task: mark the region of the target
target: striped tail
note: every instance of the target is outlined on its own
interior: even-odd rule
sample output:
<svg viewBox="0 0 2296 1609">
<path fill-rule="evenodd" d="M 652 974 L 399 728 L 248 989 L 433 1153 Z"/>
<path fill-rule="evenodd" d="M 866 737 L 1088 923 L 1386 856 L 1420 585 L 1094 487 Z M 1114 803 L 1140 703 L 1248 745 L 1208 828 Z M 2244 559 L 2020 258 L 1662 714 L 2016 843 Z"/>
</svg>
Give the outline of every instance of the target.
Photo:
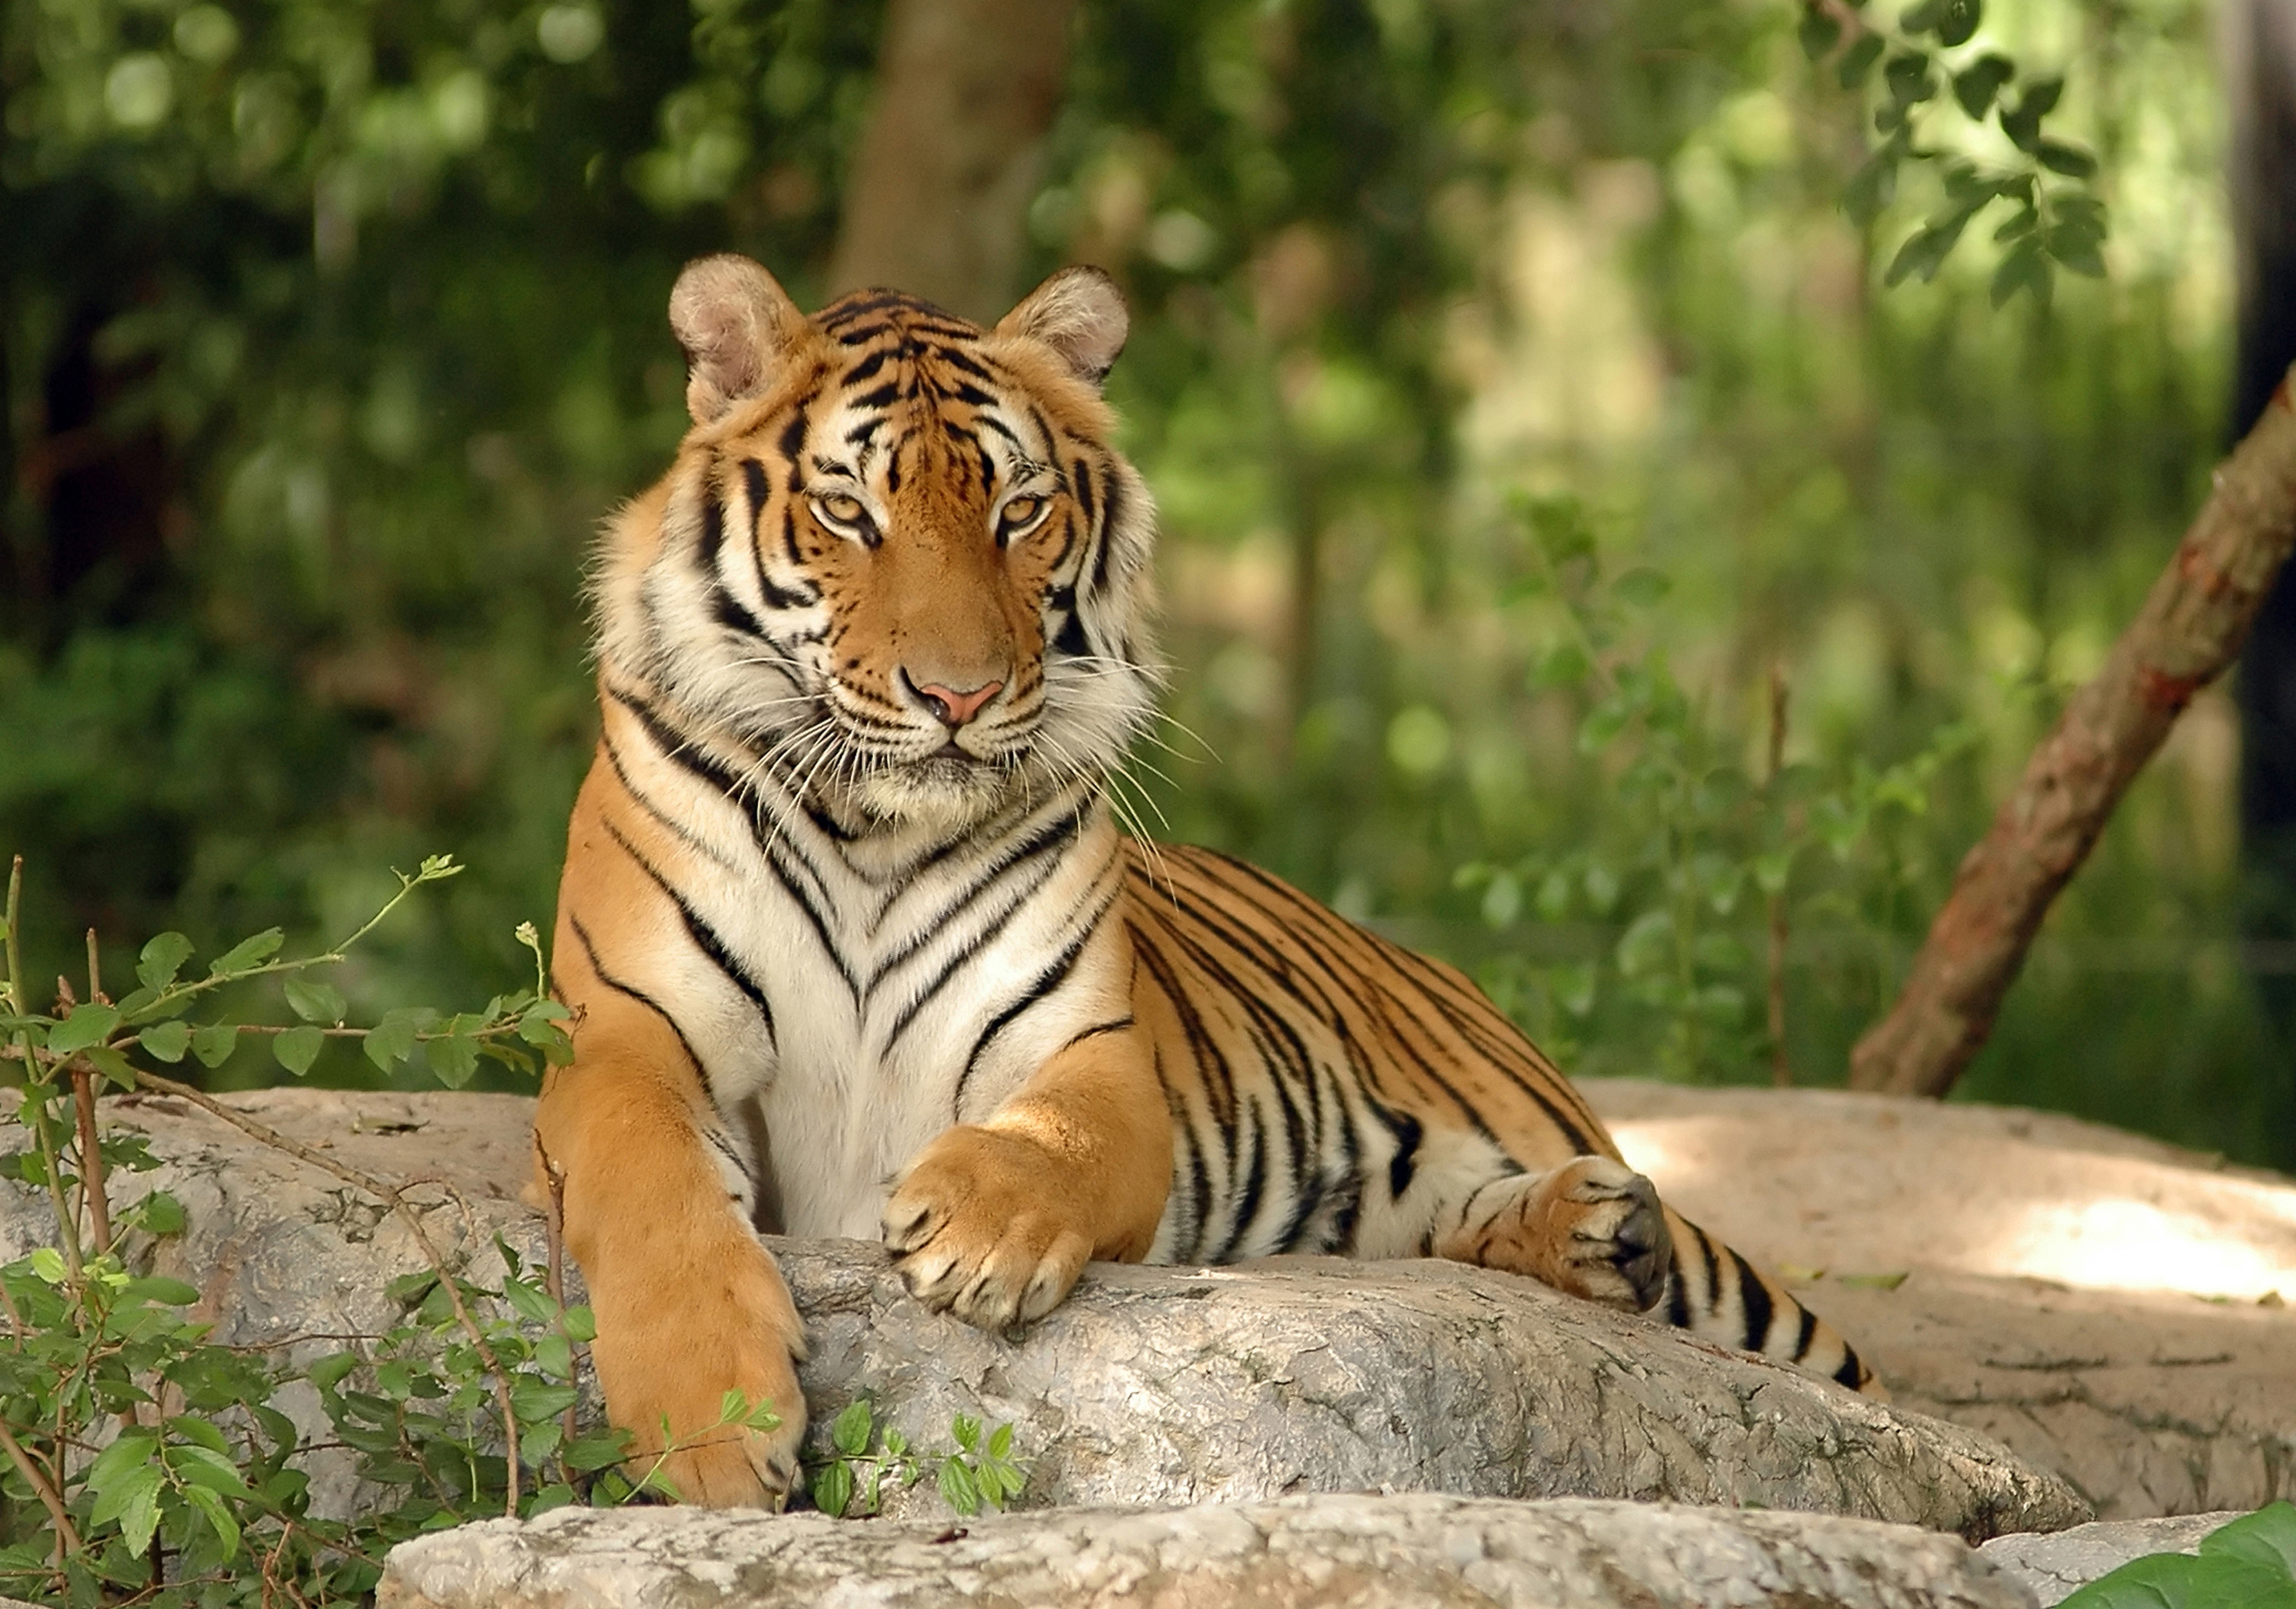
<svg viewBox="0 0 2296 1609">
<path fill-rule="evenodd" d="M 1669 1208 L 1664 1212 L 1673 1245 L 1673 1265 L 1660 1309 L 1669 1322 L 1701 1337 L 1787 1362 L 1880 1401 L 1889 1400 L 1887 1389 L 1847 1341 L 1778 1283 L 1741 1254 Z"/>
</svg>

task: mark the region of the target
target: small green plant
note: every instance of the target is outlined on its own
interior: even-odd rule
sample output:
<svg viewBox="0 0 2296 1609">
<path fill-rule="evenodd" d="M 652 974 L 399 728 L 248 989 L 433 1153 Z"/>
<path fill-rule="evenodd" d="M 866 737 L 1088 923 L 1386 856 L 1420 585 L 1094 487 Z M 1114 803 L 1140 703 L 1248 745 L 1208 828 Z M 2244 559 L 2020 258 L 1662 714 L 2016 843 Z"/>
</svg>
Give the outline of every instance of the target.
<svg viewBox="0 0 2296 1609">
<path fill-rule="evenodd" d="M 2196 1555 L 2165 1553 L 2142 1556 L 2086 1585 L 2063 1600 L 2062 1609 L 2296 1609 L 2296 1506 L 2283 1500 L 2226 1524 L 2202 1540 Z"/>
<path fill-rule="evenodd" d="M 872 1401 L 864 1395 L 848 1405 L 832 1423 L 830 1450 L 813 1468 L 809 1489 L 816 1507 L 834 1517 L 866 1517 L 881 1513 L 887 1482 L 902 1490 L 931 1476 L 943 1498 L 960 1515 L 976 1515 L 984 1505 L 1001 1509 L 1021 1496 L 1026 1485 L 1026 1461 L 1013 1455 L 1013 1425 L 1001 1423 L 984 1435 L 981 1421 L 959 1413 L 951 1419 L 952 1449 L 938 1453 L 918 1451 L 897 1427 L 877 1424 Z"/>
<path fill-rule="evenodd" d="M 475 1518 L 677 1495 L 662 1474 L 668 1454 L 721 1435 L 777 1428 L 775 1405 L 726 1393 L 717 1422 L 637 1460 L 624 1433 L 578 1417 L 584 1347 L 595 1335 L 590 1311 L 564 1303 L 554 1201 L 546 1263 L 536 1268 L 497 1237 L 501 1278 L 486 1285 L 443 1258 L 399 1188 L 283 1136 L 148 1064 L 219 1066 L 245 1037 L 269 1037 L 278 1064 L 299 1076 L 328 1036 L 354 1038 L 386 1070 L 415 1056 L 447 1085 L 467 1083 L 481 1057 L 530 1073 L 570 1057 L 566 1010 L 546 994 L 546 966 L 530 925 L 518 934 L 536 960 L 536 984 L 468 1014 L 394 1009 L 368 1028 L 347 1025 L 342 995 L 310 973 L 336 963 L 417 889 L 462 870 L 440 856 L 424 862 L 374 917 L 328 952 L 283 961 L 276 929 L 234 945 L 188 981 L 189 941 L 164 934 L 143 949 L 135 990 L 114 1003 L 103 991 L 100 956 L 91 935 L 86 1000 L 32 1012 L 21 980 L 18 867 L 8 886 L 0 999 L 0 1055 L 21 1077 L 14 1122 L 29 1141 L 0 1166 L 49 1199 L 56 1242 L 0 1269 L 0 1591 L 86 1609 L 102 1605 L 349 1605 L 366 1601 L 390 1548 L 410 1536 Z M 100 1133 L 94 1095 L 103 1083 L 178 1097 L 342 1180 L 401 1217 L 428 1265 L 388 1286 L 401 1319 L 296 1370 L 209 1339 L 210 1327 L 190 1317 L 197 1289 L 129 1266 L 135 1249 L 184 1230 L 183 1205 L 154 1189 L 114 1212 L 111 1181 L 157 1166 L 143 1136 Z M 834 1421 L 832 1455 L 814 1474 L 815 1501 L 832 1515 L 876 1513 L 887 1477 L 912 1483 L 930 1474 L 961 1514 L 1012 1501 L 1025 1484 L 1008 1424 L 990 1433 L 959 1415 L 951 1451 L 919 1455 L 862 1400 Z M 353 1451 L 361 1481 L 383 1495 L 348 1519 L 314 1515 L 298 1454 L 310 1450 L 278 1401 L 298 1382 L 316 1390 L 334 1446 Z M 297 1025 L 186 1020 L 228 984 L 279 975 Z"/>
<path fill-rule="evenodd" d="M 2023 290 L 2045 306 L 2051 297 L 2054 269 L 2100 278 L 2106 273 L 2100 249 L 2108 230 L 2105 206 L 2094 187 L 2098 166 L 2091 152 L 2045 132 L 2044 123 L 2062 98 L 2062 77 L 2026 75 L 2011 59 L 1995 51 L 1967 52 L 1982 22 L 1982 0 L 1915 0 L 1899 12 L 1894 29 L 1875 20 L 1864 0 L 1806 0 L 1799 37 L 1812 62 L 1832 61 L 1842 89 L 1859 92 L 1873 81 L 1874 126 L 1881 139 L 1844 190 L 1842 207 L 1861 226 L 1874 222 L 1896 197 L 1902 167 L 1925 164 L 1938 175 L 1942 198 L 1917 230 L 1900 244 L 1885 272 L 1885 283 L 1932 279 L 1974 219 L 1998 200 L 2006 207 L 1993 239 L 2006 247 L 1992 275 L 1991 299 L 1997 308 Z M 1948 98 L 1965 126 L 1939 140 Z M 1989 117 L 1998 136 L 1983 135 Z"/>
<path fill-rule="evenodd" d="M 1922 815 L 1939 770 L 1975 741 L 1975 729 L 1959 722 L 1939 728 L 1918 754 L 1883 768 L 1857 758 L 1841 776 L 1784 761 L 1784 694 L 1773 684 L 1767 767 L 1758 778 L 1734 761 L 1745 743 L 1719 729 L 1680 682 L 1639 619 L 1670 590 L 1667 576 L 1647 567 L 1608 574 L 1589 519 L 1573 498 L 1521 499 L 1513 509 L 1526 533 L 1527 571 L 1504 595 L 1509 604 L 1543 600 L 1551 630 L 1531 657 L 1530 688 L 1573 700 L 1579 752 L 1600 768 L 1615 810 L 1600 845 L 1466 864 L 1455 874 L 1459 888 L 1480 891 L 1482 919 L 1496 931 L 1583 918 L 1620 929 L 1607 958 L 1535 967 L 1520 956 L 1506 957 L 1484 977 L 1494 996 L 1558 1054 L 1568 1056 L 1606 987 L 1661 1021 L 1660 1067 L 1676 1079 L 1717 1076 L 1767 1058 L 1783 1082 L 1784 971 L 1788 935 L 1798 923 L 1832 921 L 1839 935 L 1872 943 L 1893 923 L 1908 870 L 1885 823 L 1891 815 Z M 1761 937 L 1748 943 L 1755 909 Z"/>
</svg>

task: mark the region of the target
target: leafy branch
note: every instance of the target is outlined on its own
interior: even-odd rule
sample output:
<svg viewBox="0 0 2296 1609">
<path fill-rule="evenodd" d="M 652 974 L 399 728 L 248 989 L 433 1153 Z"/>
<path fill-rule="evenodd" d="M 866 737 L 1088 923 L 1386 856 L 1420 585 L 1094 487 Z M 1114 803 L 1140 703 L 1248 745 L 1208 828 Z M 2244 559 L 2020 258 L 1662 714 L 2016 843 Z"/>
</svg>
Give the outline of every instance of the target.
<svg viewBox="0 0 2296 1609">
<path fill-rule="evenodd" d="M 2064 88 L 2062 76 L 2022 77 L 2017 64 L 1998 52 L 1964 53 L 1982 23 L 1982 0 L 1915 0 L 1889 29 L 1868 15 L 1866 0 L 1807 0 L 1797 34 L 1813 63 L 1830 62 L 1843 90 L 1866 91 L 1878 63 L 1882 70 L 1873 94 L 1874 129 L 1882 137 L 1844 189 L 1843 208 L 1860 226 L 1871 226 L 1897 197 L 1900 172 L 1906 163 L 1928 164 L 1939 177 L 1943 200 L 1896 250 L 1884 274 L 1885 284 L 1931 280 L 1975 219 L 1997 200 L 2008 207 L 1992 238 L 2006 248 L 1993 273 L 1990 300 L 1997 308 L 2024 290 L 2045 306 L 2051 298 L 2054 268 L 2098 278 L 2106 272 L 2100 249 L 2108 231 L 2105 207 L 2095 188 L 2098 162 L 2087 150 L 2047 134 L 2044 122 L 2058 107 Z M 1948 98 L 1969 127 L 1998 129 L 1993 157 L 1980 163 L 1937 138 Z"/>
</svg>

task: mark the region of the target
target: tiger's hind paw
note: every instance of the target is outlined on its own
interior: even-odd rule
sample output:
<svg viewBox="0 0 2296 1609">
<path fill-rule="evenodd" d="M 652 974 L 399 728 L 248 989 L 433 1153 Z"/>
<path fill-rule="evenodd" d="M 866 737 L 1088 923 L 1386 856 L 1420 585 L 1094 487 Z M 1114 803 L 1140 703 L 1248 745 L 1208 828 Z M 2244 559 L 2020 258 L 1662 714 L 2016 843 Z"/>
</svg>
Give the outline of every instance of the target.
<svg viewBox="0 0 2296 1609">
<path fill-rule="evenodd" d="M 1631 1311 L 1644 1311 L 1662 1296 L 1672 1256 L 1671 1237 L 1652 1180 L 1610 1157 L 1581 1156 L 1544 1175 L 1518 1176 L 1487 1186 L 1472 1201 L 1460 1228 L 1434 1246 L 1438 1255 L 1531 1276 L 1567 1294 Z"/>
</svg>

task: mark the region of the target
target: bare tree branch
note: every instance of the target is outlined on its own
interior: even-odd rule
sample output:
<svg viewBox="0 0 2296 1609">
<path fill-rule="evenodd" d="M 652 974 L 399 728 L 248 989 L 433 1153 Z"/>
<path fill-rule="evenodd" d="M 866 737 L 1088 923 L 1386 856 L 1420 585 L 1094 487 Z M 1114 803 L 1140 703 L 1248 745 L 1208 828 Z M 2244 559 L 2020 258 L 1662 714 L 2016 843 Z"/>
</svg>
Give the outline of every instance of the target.
<svg viewBox="0 0 2296 1609">
<path fill-rule="evenodd" d="M 2055 728 L 2038 747 L 1988 834 L 1964 861 L 1895 1006 L 1857 1044 L 1850 1058 L 1852 1088 L 1935 1097 L 1944 1095 L 1988 1037 L 2000 1003 L 2054 898 L 2086 858 L 2128 785 L 2158 748 L 2191 698 L 2230 664 L 2296 538 L 2296 404 L 2291 401 L 2292 370 L 2253 429 L 2215 474 L 2213 492 L 2100 673 L 2073 696 Z"/>
<path fill-rule="evenodd" d="M 1026 214 L 1039 172 L 1042 141 L 1060 107 L 1076 0 L 892 0 L 888 12 L 873 105 L 845 192 L 847 200 L 831 277 L 835 291 L 880 285 L 912 291 L 969 317 L 988 320 L 1002 314 L 1021 289 L 1015 282 L 1025 245 Z"/>
</svg>

